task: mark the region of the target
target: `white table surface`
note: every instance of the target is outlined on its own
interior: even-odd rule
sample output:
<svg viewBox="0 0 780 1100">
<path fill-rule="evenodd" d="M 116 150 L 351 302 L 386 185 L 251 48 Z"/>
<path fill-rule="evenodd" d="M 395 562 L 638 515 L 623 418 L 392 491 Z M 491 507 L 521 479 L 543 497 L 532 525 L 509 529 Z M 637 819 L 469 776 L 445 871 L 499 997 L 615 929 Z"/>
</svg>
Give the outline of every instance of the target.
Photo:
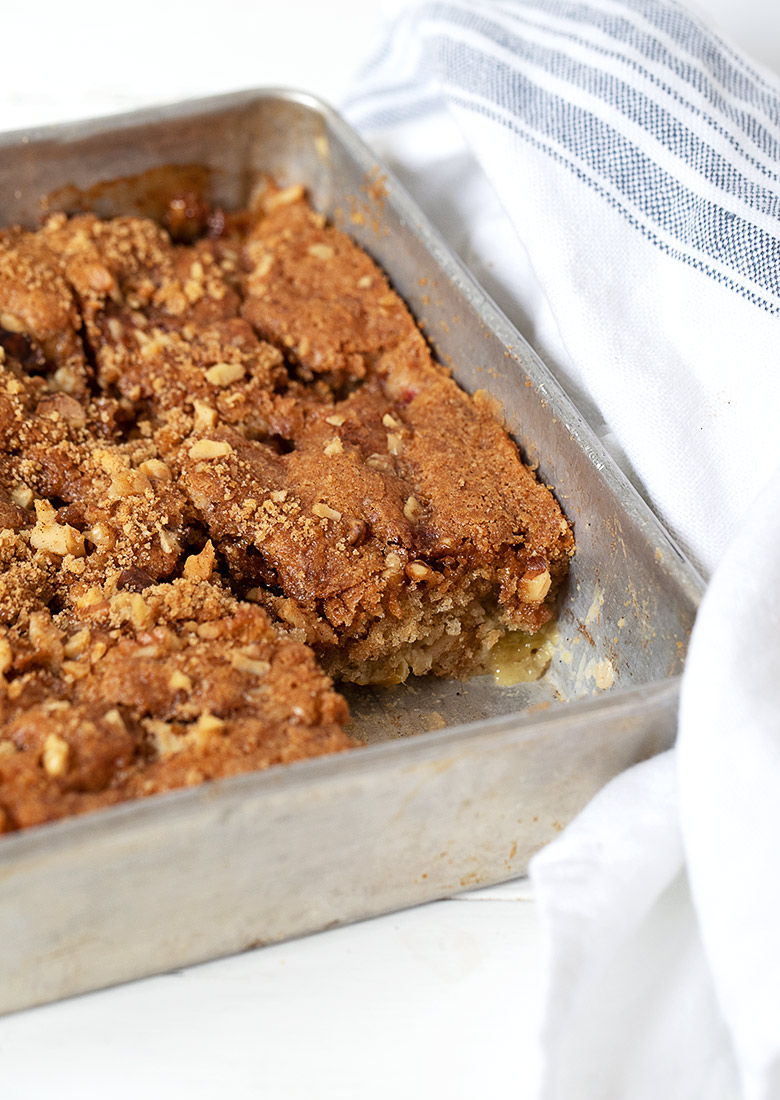
<svg viewBox="0 0 780 1100">
<path fill-rule="evenodd" d="M 358 924 L 0 1019 L 0 1094 L 1 1100 L 187 1098 L 362 1100 L 533 1096 L 538 1067 L 535 1038 L 539 1024 L 542 975 L 538 921 L 530 888 L 524 880 Z M 0 78 L 0 130 L 105 113 L 151 103 L 269 84 L 305 88 L 337 104 L 379 35 L 380 12 L 364 0 L 256 0 L 224 0 L 219 4 L 176 0 L 115 5 L 90 0 L 67 4 L 50 2 L 4 5 Z M 737 44 L 780 72 L 780 7 L 775 0 L 701 0 L 700 6 Z"/>
</svg>

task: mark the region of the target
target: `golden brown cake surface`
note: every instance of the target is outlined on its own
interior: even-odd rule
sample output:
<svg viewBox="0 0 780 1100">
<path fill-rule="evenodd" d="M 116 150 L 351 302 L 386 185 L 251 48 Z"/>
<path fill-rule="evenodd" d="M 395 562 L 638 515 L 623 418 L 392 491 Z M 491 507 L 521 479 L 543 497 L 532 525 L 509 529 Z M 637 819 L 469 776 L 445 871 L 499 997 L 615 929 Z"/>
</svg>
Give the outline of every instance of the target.
<svg viewBox="0 0 780 1100">
<path fill-rule="evenodd" d="M 524 465 L 485 395 L 465 395 L 432 357 L 409 312 L 367 255 L 308 206 L 300 189 L 269 186 L 253 212 L 213 220 L 220 232 L 191 241 L 190 226 L 179 226 L 179 241 L 148 219 L 54 215 L 38 232 L 0 231 L 0 832 L 154 792 L 348 747 L 347 708 L 328 678 L 387 683 L 424 673 L 463 676 L 475 671 L 506 628 L 535 631 L 547 621 L 573 549 L 572 533 L 553 497 Z"/>
</svg>

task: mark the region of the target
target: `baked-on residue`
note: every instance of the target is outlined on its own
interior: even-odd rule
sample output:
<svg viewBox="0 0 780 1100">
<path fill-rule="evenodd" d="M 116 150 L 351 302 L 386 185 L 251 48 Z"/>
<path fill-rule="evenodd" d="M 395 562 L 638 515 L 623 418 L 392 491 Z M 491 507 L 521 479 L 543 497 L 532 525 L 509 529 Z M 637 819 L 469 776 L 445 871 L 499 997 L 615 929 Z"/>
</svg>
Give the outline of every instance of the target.
<svg viewBox="0 0 780 1100">
<path fill-rule="evenodd" d="M 0 230 L 0 833 L 143 795 L 349 747 L 347 706 L 330 681 L 398 683 L 410 673 L 464 676 L 480 668 L 492 646 L 507 628 L 534 632 L 547 621 L 573 549 L 572 532 L 554 499 L 524 464 L 485 394 L 465 395 L 433 357 L 408 311 L 369 256 L 310 207 L 301 188 L 267 185 L 250 211 L 229 217 L 196 203 L 198 222 L 170 218 L 169 230 L 144 218 L 53 215 L 39 231 Z"/>
</svg>

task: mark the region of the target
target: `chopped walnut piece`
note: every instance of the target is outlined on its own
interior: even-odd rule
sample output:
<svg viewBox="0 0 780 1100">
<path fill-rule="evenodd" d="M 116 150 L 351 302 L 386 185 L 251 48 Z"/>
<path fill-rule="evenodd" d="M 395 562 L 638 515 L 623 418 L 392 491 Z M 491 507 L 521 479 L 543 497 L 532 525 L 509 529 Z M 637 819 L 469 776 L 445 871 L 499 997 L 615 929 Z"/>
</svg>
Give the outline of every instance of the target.
<svg viewBox="0 0 780 1100">
<path fill-rule="evenodd" d="M 245 369 L 243 365 L 239 363 L 228 363 L 222 362 L 215 365 L 205 371 L 205 377 L 207 381 L 213 385 L 223 387 L 232 384 L 245 376 Z"/>
<path fill-rule="evenodd" d="M 204 402 L 197 399 L 193 400 L 193 406 L 195 414 L 194 421 L 194 425 L 195 431 L 203 432 L 210 430 L 216 426 L 218 420 L 217 411 Z"/>
<path fill-rule="evenodd" d="M 407 565 L 405 571 L 411 580 L 418 582 L 430 579 L 435 575 L 432 569 L 424 563 L 419 561 L 413 561 Z"/>
<path fill-rule="evenodd" d="M 191 692 L 193 687 L 191 678 L 177 668 L 172 673 L 168 680 L 168 684 L 171 690 L 176 691 L 182 691 Z"/>
<path fill-rule="evenodd" d="M 12 489 L 10 494 L 11 498 L 18 506 L 26 509 L 30 507 L 33 502 L 34 495 L 31 489 L 25 485 L 21 485 Z"/>
<path fill-rule="evenodd" d="M 401 559 L 397 553 L 392 551 L 385 555 L 385 566 L 390 572 L 397 573 L 401 568 Z"/>
<path fill-rule="evenodd" d="M 99 522 L 94 525 L 85 531 L 84 536 L 88 542 L 98 547 L 106 549 L 111 549 L 115 544 L 117 539 L 117 535 L 114 529 L 103 522 Z"/>
<path fill-rule="evenodd" d="M 275 210 L 280 207 L 294 203 L 301 202 L 305 196 L 305 191 L 302 185 L 298 184 L 294 184 L 285 188 L 273 191 L 264 196 L 262 201 L 265 209 L 270 212 Z"/>
<path fill-rule="evenodd" d="M 404 443 L 402 435 L 398 433 L 387 433 L 387 445 L 388 453 L 394 456 L 398 456 L 402 454 L 404 449 Z"/>
<path fill-rule="evenodd" d="M 225 721 L 207 711 L 201 714 L 198 719 L 194 731 L 199 737 L 203 738 L 208 737 L 216 733 L 221 733 L 225 728 Z"/>
<path fill-rule="evenodd" d="M 35 549 L 62 556 L 70 555 L 80 557 L 85 554 L 84 536 L 75 528 L 67 524 L 58 524 L 56 511 L 48 501 L 36 500 L 35 505 L 37 521 L 30 535 L 30 542 Z"/>
<path fill-rule="evenodd" d="M 233 449 L 229 443 L 222 441 L 205 439 L 195 441 L 190 448 L 190 457 L 197 461 L 202 460 L 207 460 L 224 457 L 233 453 Z"/>
<path fill-rule="evenodd" d="M 309 255 L 311 256 L 325 261 L 333 259 L 335 253 L 333 248 L 326 244 L 320 243 L 316 243 L 309 246 L 307 250 Z"/>
<path fill-rule="evenodd" d="M 213 544 L 209 539 L 199 554 L 188 556 L 184 563 L 183 569 L 185 577 L 195 580 L 207 580 L 211 577 L 215 564 L 215 554 Z"/>
<path fill-rule="evenodd" d="M 338 437 L 333 437 L 325 446 L 323 450 L 326 456 L 331 457 L 343 453 L 343 445 Z"/>
<path fill-rule="evenodd" d="M 72 659 L 83 656 L 87 651 L 90 645 L 91 639 L 91 631 L 87 628 L 83 628 L 65 642 L 64 653 L 67 658 Z"/>
<path fill-rule="evenodd" d="M 120 622 L 129 622 L 137 630 L 143 630 L 152 624 L 154 616 L 152 609 L 139 592 L 118 592 L 110 601 L 112 615 L 116 617 Z"/>
<path fill-rule="evenodd" d="M 317 516 L 324 519 L 337 520 L 341 519 L 342 513 L 326 504 L 321 502 L 317 502 L 312 507 L 312 512 Z"/>
<path fill-rule="evenodd" d="M 550 590 L 551 584 L 551 577 L 548 569 L 544 569 L 543 571 L 532 575 L 524 576 L 519 583 L 518 590 L 520 597 L 527 602 L 540 602 L 544 600 Z"/>
<path fill-rule="evenodd" d="M 25 329 L 24 322 L 14 315 L 8 312 L 0 312 L 0 326 L 10 332 L 18 334 L 24 333 Z"/>
<path fill-rule="evenodd" d="M 45 739 L 42 758 L 42 763 L 47 774 L 52 777 L 59 777 L 67 771 L 70 748 L 67 742 L 55 733 L 49 733 Z"/>
<path fill-rule="evenodd" d="M 13 661 L 13 652 L 10 644 L 6 638 L 0 638 L 0 676 L 2 676 L 12 667 Z"/>
<path fill-rule="evenodd" d="M 66 660 L 62 662 L 61 669 L 63 678 L 66 682 L 70 682 L 75 679 L 85 679 L 90 673 L 90 665 L 88 661 L 84 660 L 74 661 Z"/>
<path fill-rule="evenodd" d="M 140 472 L 152 480 L 164 482 L 170 482 L 172 478 L 171 470 L 165 463 L 158 459 L 148 459 L 140 464 L 138 468 Z"/>
<path fill-rule="evenodd" d="M 167 554 L 174 554 L 178 549 L 178 541 L 176 533 L 158 524 L 158 535 L 163 552 Z"/>
<path fill-rule="evenodd" d="M 231 654 L 230 660 L 233 667 L 239 671 L 247 672 L 256 676 L 263 676 L 267 674 L 271 667 L 268 661 L 252 657 L 240 651 L 236 651 Z"/>
</svg>

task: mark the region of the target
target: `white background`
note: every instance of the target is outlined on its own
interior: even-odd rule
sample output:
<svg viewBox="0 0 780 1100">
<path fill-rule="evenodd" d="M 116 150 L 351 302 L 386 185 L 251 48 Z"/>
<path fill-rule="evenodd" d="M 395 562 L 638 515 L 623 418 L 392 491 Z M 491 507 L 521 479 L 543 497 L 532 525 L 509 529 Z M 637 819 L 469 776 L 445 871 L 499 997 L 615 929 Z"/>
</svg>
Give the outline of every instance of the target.
<svg viewBox="0 0 780 1100">
<path fill-rule="evenodd" d="M 364 1100 L 532 1096 L 537 1070 L 534 1039 L 540 1016 L 541 973 L 539 931 L 528 885 L 522 881 L 74 1000 L 0 1019 L 0 1096 L 5 1100 L 60 1098 L 267 1098 Z M 3 4 L 0 73 L 0 131 L 263 84 L 300 87 L 337 104 L 380 37 L 380 12 L 367 0 L 245 2 L 239 0 L 110 4 L 91 2 Z M 701 0 L 699 10 L 756 59 L 780 72 L 780 4 L 769 0 Z M 15 904 L 0 892 L 0 905 Z"/>
</svg>

